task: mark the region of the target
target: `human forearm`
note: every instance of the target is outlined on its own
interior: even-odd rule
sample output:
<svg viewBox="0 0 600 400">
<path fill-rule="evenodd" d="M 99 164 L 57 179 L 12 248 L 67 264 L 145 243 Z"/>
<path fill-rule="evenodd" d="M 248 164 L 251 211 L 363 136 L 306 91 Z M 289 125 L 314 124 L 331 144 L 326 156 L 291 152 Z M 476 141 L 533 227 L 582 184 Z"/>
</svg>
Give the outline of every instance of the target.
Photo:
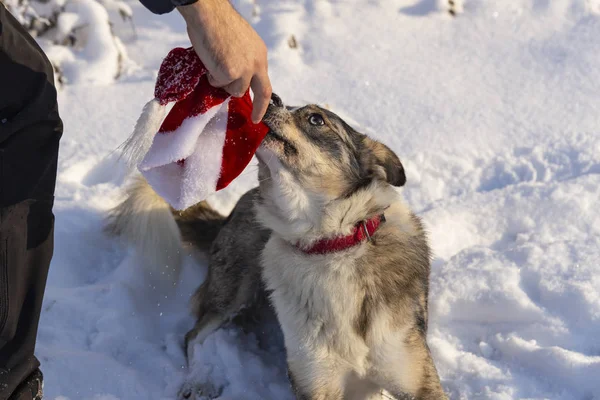
<svg viewBox="0 0 600 400">
<path fill-rule="evenodd" d="M 267 67 L 267 50 L 265 44 L 254 30 L 237 12 L 227 0 L 201 0 L 192 4 L 177 7 L 186 22 L 188 34 L 191 42 L 198 55 L 208 70 L 210 83 L 216 87 L 222 87 L 233 96 L 242 96 L 250 86 L 254 94 L 254 107 L 252 117 L 254 122 L 260 121 L 270 100 L 271 90 Z"/>
</svg>

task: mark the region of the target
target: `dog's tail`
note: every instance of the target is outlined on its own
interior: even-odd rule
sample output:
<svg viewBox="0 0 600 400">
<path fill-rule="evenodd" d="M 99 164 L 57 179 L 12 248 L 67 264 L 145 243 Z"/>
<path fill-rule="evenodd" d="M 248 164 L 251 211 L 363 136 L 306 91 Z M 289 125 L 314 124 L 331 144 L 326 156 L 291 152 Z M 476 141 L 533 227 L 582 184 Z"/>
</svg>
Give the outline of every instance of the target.
<svg viewBox="0 0 600 400">
<path fill-rule="evenodd" d="M 213 242 L 219 233 L 222 226 L 225 222 L 226 218 L 211 207 L 206 201 L 203 201 L 183 211 L 179 212 L 173 210 L 173 214 L 180 230 L 183 241 L 195 248 L 205 252 L 208 252 Z"/>
<path fill-rule="evenodd" d="M 139 256 L 143 257 L 144 266 L 153 279 L 166 280 L 175 284 L 179 277 L 182 259 L 182 246 L 184 242 L 189 242 L 202 250 L 208 250 L 212 242 L 218 233 L 224 219 L 220 214 L 213 210 L 207 202 L 202 202 L 186 210 L 179 212 L 173 210 L 163 198 L 158 195 L 142 177 L 138 176 L 134 178 L 125 190 L 125 199 L 108 213 L 106 229 L 109 233 L 120 236 L 134 246 Z"/>
</svg>

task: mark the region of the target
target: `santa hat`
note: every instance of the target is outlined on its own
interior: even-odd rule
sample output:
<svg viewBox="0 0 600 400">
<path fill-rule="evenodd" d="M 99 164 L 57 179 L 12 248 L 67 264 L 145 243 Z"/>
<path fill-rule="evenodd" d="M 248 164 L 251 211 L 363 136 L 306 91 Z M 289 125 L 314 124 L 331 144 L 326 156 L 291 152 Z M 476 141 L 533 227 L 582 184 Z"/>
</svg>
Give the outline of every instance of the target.
<svg viewBox="0 0 600 400">
<path fill-rule="evenodd" d="M 247 166 L 268 131 L 264 123 L 253 124 L 251 120 L 252 102 L 248 91 L 240 98 L 231 97 L 225 90 L 212 87 L 208 82 L 207 71 L 193 49 L 174 48 L 165 58 L 158 73 L 153 100 L 146 104 L 132 134 L 123 146 L 123 155 L 130 165 L 137 168 L 156 192 L 176 210 L 185 209 L 205 199 L 211 194 L 228 186 Z M 167 104 L 175 102 L 165 119 Z"/>
</svg>

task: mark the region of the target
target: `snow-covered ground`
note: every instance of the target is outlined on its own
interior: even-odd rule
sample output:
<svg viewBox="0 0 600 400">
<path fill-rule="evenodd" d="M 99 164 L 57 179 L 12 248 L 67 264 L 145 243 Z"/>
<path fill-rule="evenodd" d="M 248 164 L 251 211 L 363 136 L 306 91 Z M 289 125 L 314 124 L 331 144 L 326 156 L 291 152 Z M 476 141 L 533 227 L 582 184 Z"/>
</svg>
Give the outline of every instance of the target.
<svg viewBox="0 0 600 400">
<path fill-rule="evenodd" d="M 371 135 L 389 144 L 400 155 L 408 174 L 405 198 L 427 224 L 435 257 L 432 274 L 430 333 L 429 340 L 443 383 L 452 399 L 600 399 L 600 64 L 600 0 L 551 0 L 455 1 L 463 13 L 452 19 L 441 0 L 256 0 L 259 10 L 248 0 L 235 2 L 261 35 L 270 49 L 270 73 L 275 91 L 289 104 L 323 103 Z M 63 400 L 174 399 L 182 382 L 190 379 L 181 347 L 184 334 L 193 322 L 187 311 L 188 296 L 203 280 L 205 266 L 189 257 L 179 287 L 168 289 L 145 280 L 139 260 L 126 246 L 102 233 L 104 211 L 116 203 L 125 172 L 114 151 L 130 133 L 144 103 L 151 98 L 155 75 L 162 58 L 174 46 L 189 46 L 180 15 L 154 16 L 132 0 L 137 39 L 124 26 L 118 31 L 130 57 L 138 65 L 112 85 L 70 84 L 60 92 L 60 106 L 65 124 L 56 197 L 56 244 L 36 349 L 46 376 L 46 398 Z M 290 399 L 281 352 L 276 343 L 262 346 L 255 334 L 225 328 L 211 336 L 197 352 L 202 362 L 191 374 L 198 381 L 209 380 L 225 386 L 222 399 Z M 227 212 L 241 194 L 257 182 L 251 166 L 240 178 L 211 202 Z M 293 34 L 297 47 L 288 44 Z"/>
</svg>

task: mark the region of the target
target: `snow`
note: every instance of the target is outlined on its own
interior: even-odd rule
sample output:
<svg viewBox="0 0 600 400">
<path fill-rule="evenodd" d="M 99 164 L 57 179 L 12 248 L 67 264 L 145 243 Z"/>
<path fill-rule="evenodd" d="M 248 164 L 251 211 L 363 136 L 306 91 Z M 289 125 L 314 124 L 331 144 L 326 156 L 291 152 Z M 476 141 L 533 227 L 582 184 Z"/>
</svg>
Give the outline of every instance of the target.
<svg viewBox="0 0 600 400">
<path fill-rule="evenodd" d="M 63 32 L 71 32 L 75 26 L 86 29 L 84 43 L 79 51 L 82 56 L 70 62 L 61 64 L 68 82 L 78 83 L 82 82 L 97 83 L 111 83 L 120 73 L 119 59 L 122 55 L 119 49 L 118 40 L 113 37 L 109 23 L 109 16 L 105 8 L 95 0 L 69 0 L 65 7 L 65 12 L 70 16 L 76 18 L 58 19 L 58 31 Z"/>
<path fill-rule="evenodd" d="M 298 105 L 315 102 L 326 105 L 357 127 L 390 145 L 403 161 L 409 181 L 403 192 L 409 204 L 426 222 L 435 256 L 431 276 L 429 341 L 443 384 L 452 399 L 600 399 L 600 213 L 597 206 L 600 190 L 600 0 L 554 0 L 456 1 L 457 18 L 450 17 L 442 0 L 327 1 L 323 0 L 239 1 L 235 3 L 268 44 L 272 85 L 287 104 Z M 73 74 L 83 76 L 62 88 L 59 99 L 66 130 L 61 148 L 56 200 L 56 245 L 41 319 L 37 351 L 46 379 L 46 398 L 63 400 L 174 399 L 181 385 L 212 383 L 223 388 L 221 399 L 291 399 L 279 335 L 272 321 L 263 332 L 242 332 L 233 328 L 221 329 L 194 350 L 199 361 L 190 372 L 185 366 L 183 336 L 194 322 L 187 311 L 188 298 L 205 276 L 205 260 L 186 257 L 180 285 L 166 290 L 146 279 L 140 259 L 126 245 L 104 234 L 101 223 L 107 209 L 117 203 L 126 172 L 115 151 L 131 132 L 144 104 L 151 99 L 158 65 L 172 47 L 188 45 L 184 24 L 177 13 L 156 17 L 131 0 L 136 37 L 124 27 L 119 31 L 128 55 L 139 67 L 121 75 L 113 84 L 104 78 L 90 82 L 87 67 L 74 65 Z M 219 209 L 227 213 L 242 193 L 256 184 L 255 167 L 250 166 L 234 184 L 210 200 Z M 298 47 L 287 44 L 293 35 Z M 103 73 L 115 74 L 110 64 Z"/>
<path fill-rule="evenodd" d="M 122 74 L 126 74 L 135 70 L 137 66 L 129 60 L 118 33 L 123 33 L 123 24 L 131 18 L 132 9 L 128 5 L 118 0 L 5 0 L 6 6 L 37 40 L 56 70 L 55 79 L 58 87 L 65 83 L 86 83 L 109 84 Z"/>
</svg>

